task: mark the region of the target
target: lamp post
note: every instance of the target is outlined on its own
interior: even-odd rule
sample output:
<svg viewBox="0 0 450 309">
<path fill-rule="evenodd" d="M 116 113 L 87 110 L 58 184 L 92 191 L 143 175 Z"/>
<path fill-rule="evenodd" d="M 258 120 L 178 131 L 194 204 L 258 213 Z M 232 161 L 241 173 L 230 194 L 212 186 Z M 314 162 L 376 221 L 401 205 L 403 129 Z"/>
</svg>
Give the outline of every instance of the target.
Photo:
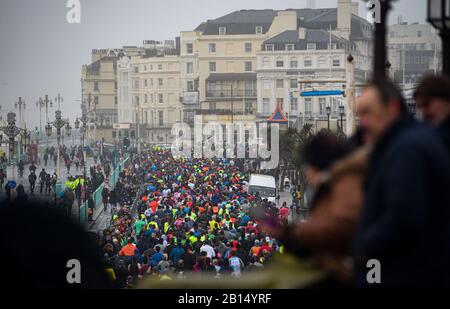
<svg viewBox="0 0 450 309">
<path fill-rule="evenodd" d="M 330 130 L 330 122 L 331 110 L 331 106 L 329 105 L 326 106 L 327 120 L 327 126 L 329 132 Z"/>
<path fill-rule="evenodd" d="M 57 97 L 55 97 L 55 104 L 57 101 L 58 105 L 58 106 L 59 111 L 61 107 L 60 106 L 61 104 L 64 100 L 61 94 L 58 93 Z"/>
<path fill-rule="evenodd" d="M 15 121 L 16 123 L 16 114 L 12 112 L 10 112 L 7 116 L 7 124 L 6 126 L 1 128 L 4 134 L 8 137 L 9 147 L 8 169 L 7 176 L 10 180 L 15 178 L 14 173 L 15 169 L 14 168 L 13 159 L 14 155 L 15 137 L 20 134 L 20 129 L 16 126 Z"/>
<path fill-rule="evenodd" d="M 378 0 L 379 4 L 379 20 L 375 24 L 375 33 L 374 31 L 375 38 L 374 51 L 373 74 L 373 79 L 376 81 L 382 81 L 386 80 L 386 68 L 385 66 L 387 57 L 386 48 L 386 33 L 387 17 L 388 13 L 391 8 L 391 3 L 395 0 Z"/>
<path fill-rule="evenodd" d="M 55 120 L 47 125 L 47 135 L 50 136 L 51 134 L 51 124 L 56 128 L 57 146 L 58 146 L 57 153 L 57 173 L 58 181 L 60 178 L 60 151 L 61 133 L 61 129 L 66 126 L 67 126 L 68 121 L 62 119 L 62 115 L 60 110 L 55 111 Z"/>
<path fill-rule="evenodd" d="M 30 143 L 31 135 L 29 131 L 25 128 L 24 129 L 20 129 L 21 131 L 20 136 L 22 141 L 22 145 L 21 145 L 23 148 L 23 154 L 27 154 L 27 149 Z"/>
<path fill-rule="evenodd" d="M 86 183 L 86 179 L 87 175 L 86 166 L 87 155 L 86 154 L 85 137 L 87 128 L 87 124 L 89 120 L 90 119 L 86 116 L 85 109 L 86 108 L 82 108 L 83 114 L 81 118 L 76 118 L 75 123 L 75 127 L 76 129 L 80 129 L 82 131 L 81 138 L 82 136 L 83 154 L 83 180 L 84 178 L 83 186 L 83 190 L 85 190 L 84 199 L 83 203 L 87 200 Z M 81 222 L 81 217 L 80 208 L 79 209 L 78 211 L 79 215 L 79 222 Z M 87 219 L 87 207 L 85 207 L 85 212 L 86 210 L 85 216 Z M 82 125 L 81 129 L 80 127 L 80 122 Z M 79 206 L 80 207 L 81 206 L 81 202 Z"/>
<path fill-rule="evenodd" d="M 342 103 L 339 105 L 340 119 L 340 129 L 342 133 L 344 132 L 343 127 L 343 117 L 345 113 L 345 108 L 343 104 Z"/>
<path fill-rule="evenodd" d="M 439 34 L 442 40 L 442 54 L 443 66 L 442 70 L 444 74 L 450 75 L 450 1 L 446 0 L 428 0 L 427 7 L 427 19 L 430 24 L 439 31 Z"/>
<path fill-rule="evenodd" d="M 87 176 L 86 169 L 86 162 L 87 158 L 86 151 L 86 146 L 85 142 L 86 142 L 87 123 L 89 122 L 89 118 L 87 116 L 85 112 L 85 110 L 83 107 L 83 115 L 81 118 L 77 118 L 75 122 L 75 127 L 76 129 L 80 129 L 82 131 L 81 138 L 82 136 L 83 154 L 83 175 L 86 182 L 86 174 Z M 80 121 L 82 125 L 81 129 L 80 127 Z"/>
<path fill-rule="evenodd" d="M 14 105 L 16 110 L 18 110 L 19 122 L 19 128 L 23 128 L 24 126 L 24 113 L 26 106 L 26 104 L 22 97 L 19 97 L 18 100 Z M 23 143 L 22 136 L 23 135 L 19 136 L 18 155 L 19 160 L 21 159 L 22 149 Z"/>
<path fill-rule="evenodd" d="M 49 100 L 47 93 L 44 97 L 44 99 L 38 98 L 40 99 L 36 102 L 36 106 L 39 107 L 40 119 L 40 130 L 42 133 L 42 109 L 45 108 L 46 117 L 45 119 L 45 123 L 47 123 L 49 122 L 48 113 L 48 109 L 53 107 L 53 104 L 51 100 Z M 48 141 L 49 136 L 47 135 L 47 147 L 48 149 L 49 139 Z"/>
</svg>

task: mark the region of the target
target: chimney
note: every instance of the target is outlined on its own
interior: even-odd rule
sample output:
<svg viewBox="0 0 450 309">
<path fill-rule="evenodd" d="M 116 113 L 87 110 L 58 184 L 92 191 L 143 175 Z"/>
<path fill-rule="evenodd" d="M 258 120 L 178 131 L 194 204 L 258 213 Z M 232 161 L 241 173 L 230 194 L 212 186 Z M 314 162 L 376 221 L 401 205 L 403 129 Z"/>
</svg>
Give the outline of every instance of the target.
<svg viewBox="0 0 450 309">
<path fill-rule="evenodd" d="M 352 4 L 351 0 L 336 0 L 338 1 L 337 10 L 337 29 L 340 33 L 341 37 L 348 40 L 350 36 L 351 26 Z"/>
<path fill-rule="evenodd" d="M 301 26 L 298 30 L 299 39 L 305 39 L 306 37 L 306 29 L 302 27 Z"/>
</svg>

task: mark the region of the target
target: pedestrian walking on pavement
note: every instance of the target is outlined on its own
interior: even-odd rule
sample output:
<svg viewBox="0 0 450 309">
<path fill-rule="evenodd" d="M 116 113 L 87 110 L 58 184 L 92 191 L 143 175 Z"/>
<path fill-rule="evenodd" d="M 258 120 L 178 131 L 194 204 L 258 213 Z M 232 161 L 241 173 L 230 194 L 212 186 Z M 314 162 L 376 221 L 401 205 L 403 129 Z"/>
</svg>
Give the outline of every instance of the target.
<svg viewBox="0 0 450 309">
<path fill-rule="evenodd" d="M 46 177 L 47 174 L 44 168 L 43 168 L 39 175 L 40 187 L 40 194 L 44 193 L 43 192 L 43 189 L 45 185 Z"/>
<path fill-rule="evenodd" d="M 34 194 L 35 185 L 37 178 L 36 174 L 33 172 L 31 172 L 28 178 L 30 185 L 30 190 L 31 194 Z"/>
</svg>

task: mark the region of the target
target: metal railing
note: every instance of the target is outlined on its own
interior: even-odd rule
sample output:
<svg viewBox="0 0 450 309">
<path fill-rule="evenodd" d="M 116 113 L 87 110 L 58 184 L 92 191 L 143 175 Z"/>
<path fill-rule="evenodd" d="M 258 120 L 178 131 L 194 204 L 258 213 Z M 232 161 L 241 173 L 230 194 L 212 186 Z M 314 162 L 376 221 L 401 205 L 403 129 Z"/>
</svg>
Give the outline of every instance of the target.
<svg viewBox="0 0 450 309">
<path fill-rule="evenodd" d="M 118 181 L 119 177 L 119 173 L 124 169 L 127 162 L 128 162 L 129 158 L 126 158 L 115 168 L 109 179 L 109 186 L 110 190 L 114 189 Z M 87 200 L 81 204 L 79 208 L 79 219 L 81 225 L 86 222 L 88 218 L 88 202 Z M 97 188 L 93 194 L 93 198 L 95 206 L 94 210 L 102 204 L 102 191 L 104 187 L 104 183 Z"/>
<path fill-rule="evenodd" d="M 252 89 L 246 89 L 248 90 L 242 89 L 237 89 L 232 91 L 230 90 L 212 90 L 206 91 L 206 97 L 209 98 L 235 98 L 252 97 L 256 97 L 257 95 L 256 90 Z"/>
</svg>

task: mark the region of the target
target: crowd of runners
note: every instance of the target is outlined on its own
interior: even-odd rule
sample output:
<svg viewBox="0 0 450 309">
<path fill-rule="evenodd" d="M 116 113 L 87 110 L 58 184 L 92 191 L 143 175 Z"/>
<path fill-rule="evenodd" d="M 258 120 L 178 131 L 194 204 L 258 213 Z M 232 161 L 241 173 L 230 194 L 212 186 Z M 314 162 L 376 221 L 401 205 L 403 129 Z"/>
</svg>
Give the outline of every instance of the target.
<svg viewBox="0 0 450 309">
<path fill-rule="evenodd" d="M 283 251 L 280 243 L 262 231 L 257 219 L 261 217 L 254 213 L 256 203 L 263 207 L 265 214 L 269 213 L 278 217 L 280 212 L 276 205 L 247 192 L 248 175 L 242 172 L 235 162 L 221 159 L 185 159 L 172 157 L 170 150 L 155 148 L 151 151 L 134 158 L 128 166 L 120 175 L 117 185 L 104 200 L 110 207 L 112 218 L 110 227 L 103 231 L 101 239 L 104 261 L 111 281 L 115 286 L 120 288 L 134 285 L 141 278 L 152 276 L 164 280 L 185 278 L 195 274 L 208 274 L 215 277 L 228 276 L 239 277 L 243 273 L 262 268 L 275 253 Z"/>
</svg>

